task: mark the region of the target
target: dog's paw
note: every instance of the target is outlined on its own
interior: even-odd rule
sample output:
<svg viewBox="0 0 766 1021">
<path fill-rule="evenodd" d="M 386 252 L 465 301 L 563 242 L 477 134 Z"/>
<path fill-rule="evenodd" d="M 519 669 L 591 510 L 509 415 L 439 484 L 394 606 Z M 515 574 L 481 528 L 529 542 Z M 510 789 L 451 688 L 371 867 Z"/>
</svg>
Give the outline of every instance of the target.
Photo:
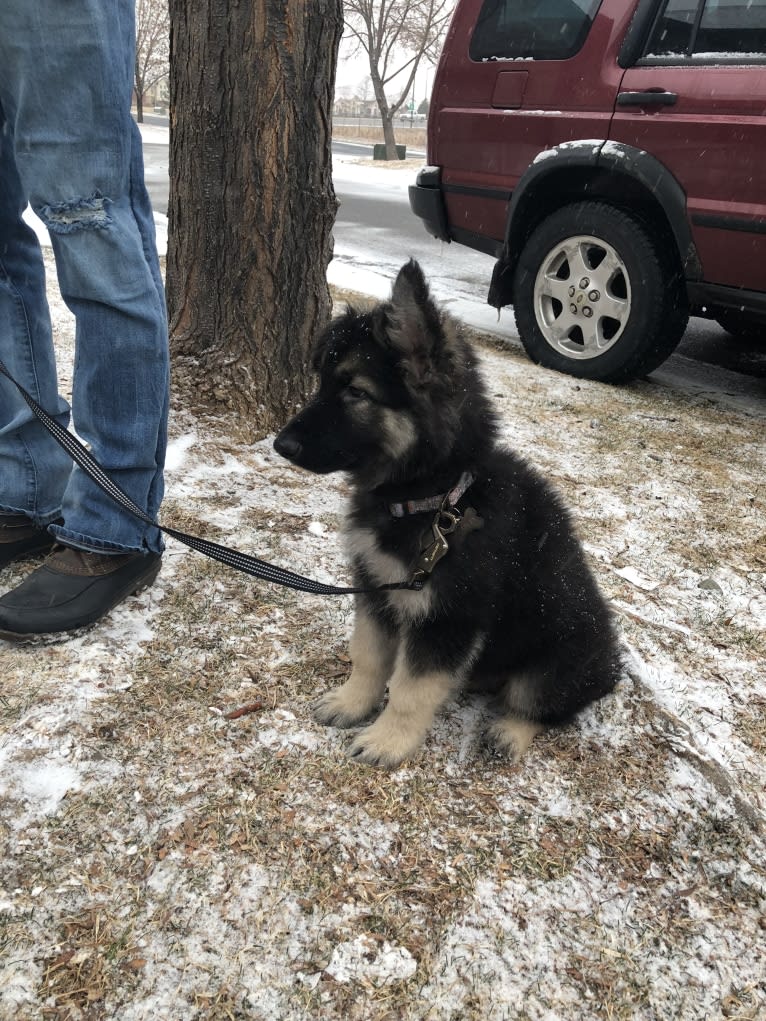
<svg viewBox="0 0 766 1021">
<path fill-rule="evenodd" d="M 385 717 L 385 711 L 376 722 L 362 730 L 352 741 L 348 749 L 349 756 L 358 761 L 388 769 L 394 769 L 416 752 L 423 740 L 423 735 L 399 728 Z"/>
<path fill-rule="evenodd" d="M 368 695 L 357 688 L 349 689 L 349 684 L 345 684 L 340 687 L 325 694 L 316 701 L 313 708 L 315 719 L 325 725 L 342 728 L 353 727 L 367 720 L 375 709 L 377 703 L 371 699 Z"/>
<path fill-rule="evenodd" d="M 494 721 L 489 727 L 486 734 L 487 744 L 491 750 L 514 763 L 518 763 L 525 753 L 534 737 L 545 729 L 541 724 L 510 717 L 503 717 Z"/>
</svg>

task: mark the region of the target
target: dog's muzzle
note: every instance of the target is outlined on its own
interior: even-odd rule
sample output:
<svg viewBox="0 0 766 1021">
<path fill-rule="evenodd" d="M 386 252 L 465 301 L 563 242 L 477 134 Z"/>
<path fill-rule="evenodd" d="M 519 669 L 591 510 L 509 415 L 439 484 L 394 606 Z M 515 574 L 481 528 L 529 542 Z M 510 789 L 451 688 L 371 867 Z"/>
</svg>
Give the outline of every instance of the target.
<svg viewBox="0 0 766 1021">
<path fill-rule="evenodd" d="M 289 428 L 281 431 L 277 436 L 274 442 L 274 450 L 281 456 L 290 461 L 296 462 L 300 457 L 303 448 L 301 443 L 290 432 Z"/>
</svg>

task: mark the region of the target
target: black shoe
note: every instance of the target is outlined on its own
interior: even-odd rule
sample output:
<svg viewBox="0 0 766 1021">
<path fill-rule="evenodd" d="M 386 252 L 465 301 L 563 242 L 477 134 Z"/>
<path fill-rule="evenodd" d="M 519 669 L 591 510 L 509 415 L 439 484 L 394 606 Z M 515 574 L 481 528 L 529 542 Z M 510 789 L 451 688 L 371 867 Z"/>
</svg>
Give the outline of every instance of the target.
<svg viewBox="0 0 766 1021">
<path fill-rule="evenodd" d="M 125 598 L 151 585 L 156 578 L 161 566 L 161 554 L 127 554 L 107 555 L 58 546 L 42 566 L 35 570 L 17 587 L 0 598 L 0 638 L 20 642 L 36 641 L 47 635 L 64 637 L 70 632 L 92 625 Z"/>
<path fill-rule="evenodd" d="M 14 562 L 46 553 L 51 549 L 55 541 L 54 537 L 44 528 L 36 527 L 26 515 L 0 515 L 0 569 Z"/>
</svg>

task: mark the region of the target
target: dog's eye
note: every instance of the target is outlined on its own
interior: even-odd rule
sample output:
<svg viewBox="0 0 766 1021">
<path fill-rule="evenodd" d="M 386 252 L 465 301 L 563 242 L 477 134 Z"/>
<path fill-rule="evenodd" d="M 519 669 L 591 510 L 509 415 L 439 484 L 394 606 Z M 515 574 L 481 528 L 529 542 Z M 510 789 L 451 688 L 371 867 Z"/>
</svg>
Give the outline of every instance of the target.
<svg viewBox="0 0 766 1021">
<path fill-rule="evenodd" d="M 367 392 L 357 387 L 350 385 L 346 386 L 346 394 L 353 400 L 358 401 L 369 400 L 370 398 Z"/>
</svg>

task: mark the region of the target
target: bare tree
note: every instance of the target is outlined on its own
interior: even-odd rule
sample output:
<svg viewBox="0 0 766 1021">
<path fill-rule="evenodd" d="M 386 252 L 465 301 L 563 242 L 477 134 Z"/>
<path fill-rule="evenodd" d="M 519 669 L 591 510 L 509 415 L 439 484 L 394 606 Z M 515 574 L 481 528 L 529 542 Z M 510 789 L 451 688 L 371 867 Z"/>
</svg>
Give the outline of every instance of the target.
<svg viewBox="0 0 766 1021">
<path fill-rule="evenodd" d="M 230 409 L 252 435 L 263 435 L 285 422 L 306 395 L 310 384 L 309 347 L 317 326 L 329 316 L 330 302 L 326 273 L 332 252 L 332 227 L 337 206 L 331 179 L 331 106 L 338 47 L 342 30 L 342 0 L 249 0 L 235 4 L 228 0 L 171 0 L 171 131 L 167 290 L 177 393 L 187 385 L 197 404 Z"/>
<path fill-rule="evenodd" d="M 410 95 L 417 71 L 423 59 L 436 61 L 441 41 L 455 5 L 455 0 L 343 0 L 347 33 L 355 39 L 368 56 L 371 80 L 377 104 L 381 115 L 387 159 L 397 159 L 397 154 L 393 120 L 395 115 Z"/>
<path fill-rule="evenodd" d="M 170 25 L 168 0 L 136 0 L 136 54 L 134 78 L 138 122 L 143 122 L 143 111 L 144 97 L 152 88 L 169 75 L 169 47 Z"/>
</svg>

